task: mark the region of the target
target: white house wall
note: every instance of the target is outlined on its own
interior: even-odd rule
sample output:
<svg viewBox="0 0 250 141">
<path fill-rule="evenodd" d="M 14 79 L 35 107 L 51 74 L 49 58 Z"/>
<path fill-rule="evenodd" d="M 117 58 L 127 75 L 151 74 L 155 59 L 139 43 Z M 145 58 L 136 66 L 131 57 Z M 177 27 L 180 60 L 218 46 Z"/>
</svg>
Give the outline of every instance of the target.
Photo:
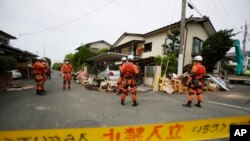
<svg viewBox="0 0 250 141">
<path fill-rule="evenodd" d="M 165 31 L 155 34 L 145 37 L 145 44 L 148 43 L 152 42 L 152 48 L 151 52 L 145 52 L 142 54 L 142 58 L 146 58 L 151 56 L 155 56 L 162 55 L 163 53 L 163 49 L 162 45 L 165 43 L 166 35 L 166 33 L 168 32 Z"/>
<path fill-rule="evenodd" d="M 188 32 L 186 45 L 186 49 L 184 62 L 184 66 L 188 64 L 192 63 L 192 53 L 193 41 L 193 37 L 196 37 L 202 40 L 203 41 L 205 41 L 209 36 L 208 34 L 202 26 L 203 25 L 195 23 L 191 23 L 187 25 L 188 29 Z M 186 32 L 185 35 L 186 37 Z"/>
<path fill-rule="evenodd" d="M 115 46 L 118 46 L 133 40 L 144 40 L 144 38 L 143 37 L 135 36 L 127 35 Z"/>
<path fill-rule="evenodd" d="M 110 46 L 104 43 L 93 43 L 95 44 L 91 44 L 90 47 L 91 48 L 100 49 L 104 48 L 108 48 L 109 50 Z"/>
</svg>

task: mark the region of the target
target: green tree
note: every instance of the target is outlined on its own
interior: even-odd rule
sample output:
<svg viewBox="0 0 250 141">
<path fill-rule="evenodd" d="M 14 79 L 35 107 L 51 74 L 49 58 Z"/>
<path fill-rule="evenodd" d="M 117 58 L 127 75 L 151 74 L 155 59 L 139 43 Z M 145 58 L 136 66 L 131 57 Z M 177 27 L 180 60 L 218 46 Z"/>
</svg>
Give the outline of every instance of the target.
<svg viewBox="0 0 250 141">
<path fill-rule="evenodd" d="M 175 30 L 172 30 L 166 35 L 167 37 L 170 41 L 169 43 L 162 45 L 162 47 L 167 49 L 168 51 L 168 52 L 164 57 L 158 56 L 155 59 L 156 63 L 159 65 L 161 64 L 161 60 L 163 59 L 162 66 L 162 75 L 165 72 L 167 63 L 168 61 L 168 65 L 167 72 L 173 73 L 177 73 L 178 60 L 177 59 L 178 51 L 176 50 L 175 49 L 176 44 L 179 44 L 180 40 L 179 39 L 180 31 L 177 29 L 173 29 Z"/>
<path fill-rule="evenodd" d="M 168 59 L 169 61 L 167 71 L 168 72 L 173 73 L 177 73 L 177 68 L 178 64 L 177 55 L 179 55 L 175 52 L 172 52 L 163 57 L 159 56 L 156 57 L 155 60 L 158 66 L 159 65 L 161 64 L 161 59 L 163 59 L 162 66 L 162 74 L 164 73 L 167 65 Z"/>
<path fill-rule="evenodd" d="M 177 30 L 174 30 L 167 34 L 167 37 L 170 41 L 170 43 L 162 45 L 163 47 L 168 49 L 169 53 L 170 52 L 174 51 L 174 47 L 175 47 L 177 43 L 178 45 L 180 41 L 178 37 L 179 37 L 180 33 L 180 31 L 176 29 Z"/>
<path fill-rule="evenodd" d="M 52 68 L 55 70 L 56 70 L 60 71 L 61 69 L 61 67 L 63 63 L 57 63 L 59 62 L 55 63 L 54 63 Z"/>
<path fill-rule="evenodd" d="M 45 58 L 48 63 L 50 67 L 51 65 L 51 59 L 47 57 L 45 57 Z"/>
<path fill-rule="evenodd" d="M 98 50 L 97 55 L 102 54 L 108 52 L 109 49 L 107 48 L 102 48 Z"/>
<path fill-rule="evenodd" d="M 74 54 L 72 53 L 68 53 L 70 54 L 66 54 L 65 57 L 65 58 L 69 59 L 69 61 L 72 65 L 73 63 Z"/>
<path fill-rule="evenodd" d="M 207 72 L 212 72 L 217 62 L 225 58 L 226 52 L 230 50 L 230 49 L 233 45 L 233 41 L 231 38 L 236 34 L 232 34 L 233 30 L 231 29 L 229 30 L 221 30 L 217 32 L 213 35 L 208 38 L 204 43 L 201 51 L 201 55 L 203 58 L 203 63 L 207 70 Z"/>
<path fill-rule="evenodd" d="M 80 49 L 77 53 L 74 54 L 73 59 L 73 65 L 76 71 L 80 70 L 81 69 L 83 64 L 86 63 L 90 64 L 88 63 L 91 63 L 86 60 L 89 58 L 97 55 L 97 53 L 90 50 L 86 45 L 82 45 Z"/>
</svg>

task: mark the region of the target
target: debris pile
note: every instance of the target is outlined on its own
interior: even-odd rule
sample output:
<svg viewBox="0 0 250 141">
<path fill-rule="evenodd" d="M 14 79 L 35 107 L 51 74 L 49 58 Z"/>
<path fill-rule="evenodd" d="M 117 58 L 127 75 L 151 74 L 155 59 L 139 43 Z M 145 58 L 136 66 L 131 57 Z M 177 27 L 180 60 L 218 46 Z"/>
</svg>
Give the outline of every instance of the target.
<svg viewBox="0 0 250 141">
<path fill-rule="evenodd" d="M 159 80 L 159 84 L 158 84 L 156 89 L 167 93 L 169 94 L 180 93 L 178 94 L 188 93 L 189 88 L 188 83 L 188 79 L 189 75 L 186 73 L 185 73 L 180 76 L 175 75 L 177 74 L 173 74 L 168 78 L 160 78 Z M 211 76 L 213 75 L 208 74 L 205 78 L 203 84 L 203 90 L 206 91 L 211 91 L 215 92 L 219 91 L 224 90 L 228 91 L 229 89 L 224 80 L 219 77 Z"/>
</svg>

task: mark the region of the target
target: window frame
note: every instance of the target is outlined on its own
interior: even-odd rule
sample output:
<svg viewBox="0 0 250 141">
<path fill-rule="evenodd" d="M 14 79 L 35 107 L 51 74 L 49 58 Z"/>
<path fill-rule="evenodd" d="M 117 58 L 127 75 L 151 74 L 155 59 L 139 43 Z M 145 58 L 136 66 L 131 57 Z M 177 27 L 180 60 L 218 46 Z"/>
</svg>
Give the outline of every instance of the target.
<svg viewBox="0 0 250 141">
<path fill-rule="evenodd" d="M 152 50 L 152 42 L 148 42 L 150 43 L 145 43 L 144 46 L 144 52 L 151 52 Z"/>
<path fill-rule="evenodd" d="M 204 41 L 197 37 L 193 37 L 192 50 L 192 55 L 193 57 L 199 55 L 201 55 L 201 52 L 203 44 Z M 198 42 L 199 45 L 197 45 Z"/>
</svg>

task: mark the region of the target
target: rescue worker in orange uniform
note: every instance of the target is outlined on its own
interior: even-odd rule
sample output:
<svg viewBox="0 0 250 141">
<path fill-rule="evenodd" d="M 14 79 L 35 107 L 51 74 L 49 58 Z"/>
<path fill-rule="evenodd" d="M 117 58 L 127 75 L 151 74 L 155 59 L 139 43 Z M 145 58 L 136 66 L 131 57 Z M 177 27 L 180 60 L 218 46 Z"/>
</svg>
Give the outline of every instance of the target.
<svg viewBox="0 0 250 141">
<path fill-rule="evenodd" d="M 46 79 L 51 79 L 51 72 L 50 67 L 48 61 L 45 62 L 46 70 Z"/>
<path fill-rule="evenodd" d="M 133 55 L 129 55 L 128 57 L 128 61 L 121 66 L 122 82 L 122 88 L 121 101 L 121 105 L 125 105 L 124 101 L 129 91 L 131 94 L 132 99 L 133 101 L 133 105 L 131 106 L 137 106 L 138 104 L 136 100 L 136 84 L 135 79 L 137 76 L 139 72 L 137 67 L 132 61 L 134 60 L 134 56 Z"/>
<path fill-rule="evenodd" d="M 41 95 L 44 93 L 44 82 L 46 81 L 44 75 L 45 77 L 45 68 L 42 62 L 43 62 L 43 59 L 41 58 L 37 58 L 35 62 L 34 62 L 32 66 L 33 66 L 33 72 L 36 84 L 36 94 Z"/>
<path fill-rule="evenodd" d="M 118 87 L 118 91 L 117 95 L 120 95 L 122 92 L 122 77 L 121 68 L 124 63 L 126 63 L 127 60 L 126 57 L 122 57 L 121 59 L 122 63 L 119 67 L 120 72 L 120 76 L 117 81 Z"/>
<path fill-rule="evenodd" d="M 42 63 L 44 66 L 44 81 L 45 79 L 44 83 L 47 79 L 48 67 L 47 62 L 45 58 L 42 59 Z"/>
<path fill-rule="evenodd" d="M 185 107 L 191 107 L 191 104 L 194 98 L 194 94 L 196 94 L 197 95 L 198 103 L 194 105 L 196 106 L 200 108 L 201 108 L 201 103 L 203 99 L 202 91 L 203 85 L 203 80 L 206 72 L 206 68 L 201 64 L 202 58 L 201 56 L 197 56 L 192 60 L 194 61 L 193 66 L 191 72 L 191 76 L 189 76 L 189 80 L 188 82 L 190 89 L 189 88 L 189 93 L 188 102 L 185 104 L 182 105 Z"/>
<path fill-rule="evenodd" d="M 67 58 L 63 61 L 66 62 L 62 65 L 61 70 L 61 71 L 63 78 L 63 90 L 65 90 L 67 84 L 69 90 L 71 87 L 72 73 L 74 72 L 73 67 L 69 62 L 69 60 Z"/>
</svg>

